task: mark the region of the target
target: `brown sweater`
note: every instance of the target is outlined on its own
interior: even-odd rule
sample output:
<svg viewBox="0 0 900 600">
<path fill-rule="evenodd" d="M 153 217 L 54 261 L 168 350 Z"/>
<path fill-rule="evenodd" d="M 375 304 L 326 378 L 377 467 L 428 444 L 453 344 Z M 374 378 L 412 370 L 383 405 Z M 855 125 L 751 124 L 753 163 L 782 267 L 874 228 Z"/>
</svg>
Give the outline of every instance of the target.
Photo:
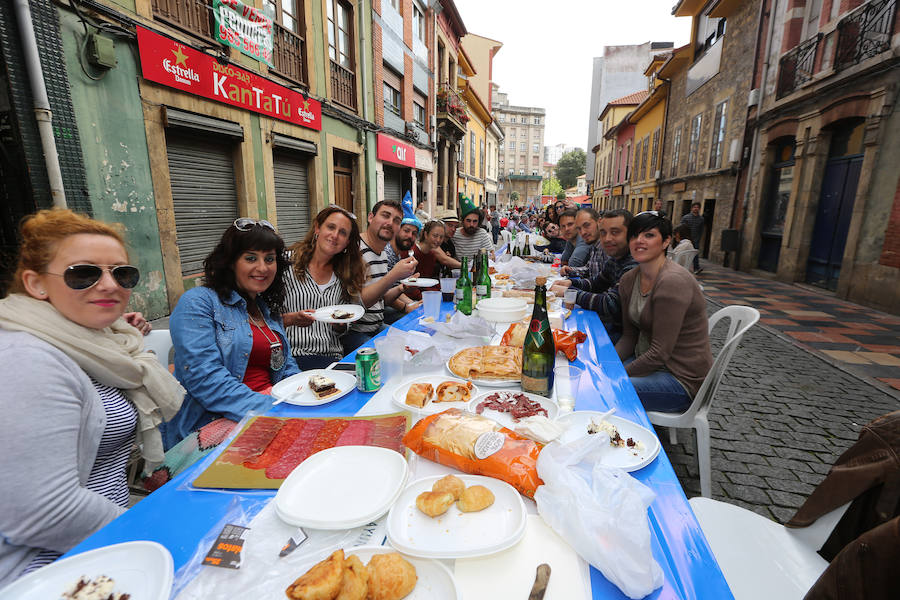
<svg viewBox="0 0 900 600">
<path fill-rule="evenodd" d="M 615 347 L 621 359 L 633 355 L 639 332 L 644 331 L 650 339 L 650 348 L 625 367 L 629 376 L 642 377 L 663 369 L 667 370 L 689 390 L 691 397 L 695 396 L 712 364 L 708 332 L 708 322 L 705 299 L 695 279 L 687 270 L 671 261 L 666 261 L 660 270 L 644 307 L 638 319 L 640 330 L 633 323 L 629 311 L 634 282 L 640 271 L 636 268 L 624 274 L 619 283 L 622 309 L 623 335 Z"/>
</svg>

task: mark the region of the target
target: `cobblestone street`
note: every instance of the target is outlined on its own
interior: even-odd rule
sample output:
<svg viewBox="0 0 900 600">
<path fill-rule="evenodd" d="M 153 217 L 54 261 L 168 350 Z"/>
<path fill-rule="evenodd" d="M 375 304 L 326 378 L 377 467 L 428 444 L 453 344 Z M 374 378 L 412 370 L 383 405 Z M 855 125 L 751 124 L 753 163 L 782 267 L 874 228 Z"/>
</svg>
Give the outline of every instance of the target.
<svg viewBox="0 0 900 600">
<path fill-rule="evenodd" d="M 862 426 L 876 417 L 900 408 L 900 400 L 890 393 L 825 361 L 817 355 L 784 339 L 760 322 L 748 331 L 734 356 L 710 409 L 712 488 L 714 498 L 742 506 L 780 522 L 788 520 L 826 474 L 835 460 L 855 441 Z M 678 430 L 678 445 L 670 446 L 667 430 L 656 428 L 664 447 L 688 496 L 700 495 L 700 488 L 693 430 Z M 720 348 L 725 327 L 720 325 L 712 339 L 714 353 Z M 709 314 L 715 313 L 722 305 L 708 299 Z"/>
</svg>

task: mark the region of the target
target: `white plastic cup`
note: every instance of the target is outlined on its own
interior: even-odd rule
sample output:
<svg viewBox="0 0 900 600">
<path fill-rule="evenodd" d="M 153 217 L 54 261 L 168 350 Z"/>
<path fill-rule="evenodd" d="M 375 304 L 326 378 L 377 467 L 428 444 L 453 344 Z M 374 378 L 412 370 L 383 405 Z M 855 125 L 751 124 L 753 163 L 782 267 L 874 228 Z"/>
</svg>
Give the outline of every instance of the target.
<svg viewBox="0 0 900 600">
<path fill-rule="evenodd" d="M 441 278 L 440 283 L 441 291 L 443 295 L 443 301 L 448 302 L 452 301 L 455 294 L 455 288 L 457 279 L 452 277 L 450 278 Z"/>
<path fill-rule="evenodd" d="M 556 395 L 556 400 L 561 413 L 572 412 L 575 408 L 575 400 L 577 396 L 583 369 L 570 365 L 554 367 L 554 384 Z"/>
<path fill-rule="evenodd" d="M 373 344 L 378 354 L 380 364 L 382 387 L 391 380 L 403 375 L 403 362 L 404 358 L 402 352 L 397 351 L 397 345 L 392 343 L 385 337 L 375 339 Z"/>
<path fill-rule="evenodd" d="M 422 294 L 424 309 L 424 314 L 425 318 L 431 318 L 435 321 L 439 320 L 441 303 L 442 292 L 438 291 L 423 291 Z"/>
<path fill-rule="evenodd" d="M 564 304 L 565 308 L 570 310 L 574 308 L 577 296 L 578 289 L 574 289 L 568 288 L 564 293 Z"/>
</svg>

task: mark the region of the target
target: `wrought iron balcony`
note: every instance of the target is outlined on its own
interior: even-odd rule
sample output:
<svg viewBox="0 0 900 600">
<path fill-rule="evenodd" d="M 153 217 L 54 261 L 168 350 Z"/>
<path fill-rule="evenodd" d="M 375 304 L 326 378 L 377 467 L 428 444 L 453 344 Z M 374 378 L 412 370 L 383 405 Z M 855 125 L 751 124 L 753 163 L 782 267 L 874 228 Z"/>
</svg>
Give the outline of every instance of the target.
<svg viewBox="0 0 900 600">
<path fill-rule="evenodd" d="M 151 5 L 154 17 L 181 29 L 208 39 L 214 39 L 214 22 L 212 12 L 212 0 L 151 0 Z"/>
<path fill-rule="evenodd" d="M 446 82 L 439 87 L 436 98 L 436 117 L 438 121 L 438 128 L 455 143 L 465 135 L 467 122 L 469 118 L 466 112 L 466 103 Z"/>
<path fill-rule="evenodd" d="M 287 29 L 278 23 L 274 23 L 274 43 L 273 70 L 281 76 L 299 83 L 307 84 L 304 60 L 305 52 L 305 39 L 299 35 Z"/>
<path fill-rule="evenodd" d="M 332 100 L 356 112 L 357 107 L 356 90 L 356 78 L 354 72 L 342 66 L 333 60 L 331 60 L 331 86 Z"/>
<path fill-rule="evenodd" d="M 837 44 L 834 63 L 836 69 L 844 69 L 890 49 L 891 39 L 893 34 L 897 4 L 896 0 L 871 0 L 840 21 L 837 27 Z"/>
<path fill-rule="evenodd" d="M 781 57 L 779 64 L 779 71 L 776 98 L 781 98 L 789 94 L 797 89 L 812 78 L 815 66 L 817 49 L 822 38 L 822 33 L 809 39 L 800 44 Z"/>
</svg>

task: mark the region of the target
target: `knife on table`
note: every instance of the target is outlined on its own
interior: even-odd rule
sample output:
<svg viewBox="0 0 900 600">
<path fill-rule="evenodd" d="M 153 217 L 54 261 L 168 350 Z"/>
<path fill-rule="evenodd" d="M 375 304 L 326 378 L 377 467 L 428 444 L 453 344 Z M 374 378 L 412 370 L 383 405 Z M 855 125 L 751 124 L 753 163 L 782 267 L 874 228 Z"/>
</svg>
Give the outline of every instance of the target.
<svg viewBox="0 0 900 600">
<path fill-rule="evenodd" d="M 537 567 L 535 580 L 529 595 L 528 600 L 543 600 L 549 580 L 551 569 L 549 565 L 544 562 Z"/>
</svg>

